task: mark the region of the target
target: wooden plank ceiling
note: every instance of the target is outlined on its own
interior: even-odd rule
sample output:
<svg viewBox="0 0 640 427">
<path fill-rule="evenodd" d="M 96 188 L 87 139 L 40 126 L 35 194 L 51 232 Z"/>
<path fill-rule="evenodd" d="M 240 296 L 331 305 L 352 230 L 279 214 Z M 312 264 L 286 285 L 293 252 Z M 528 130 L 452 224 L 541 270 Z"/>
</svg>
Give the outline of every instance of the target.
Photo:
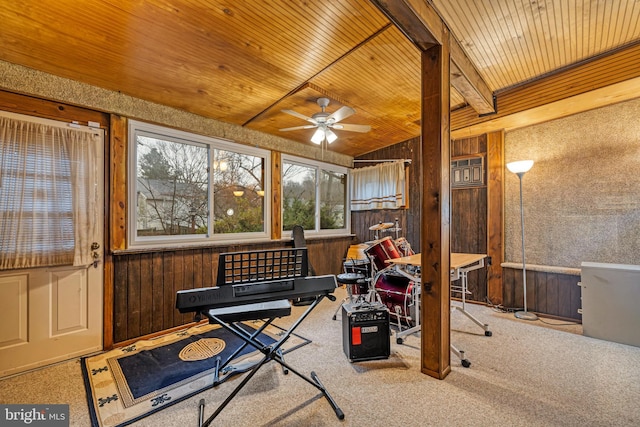
<svg viewBox="0 0 640 427">
<path fill-rule="evenodd" d="M 321 110 L 315 101 L 320 97 L 330 98 L 329 113 L 346 104 L 357 111 L 343 122 L 372 125 L 369 133 L 336 131 L 339 137 L 328 149 L 354 157 L 420 135 L 420 51 L 373 3 L 395 3 L 364 0 L 296 1 L 141 0 L 137 1 L 114 0 L 54 1 L 29 0 L 0 3 L 0 59 L 215 119 L 309 144 L 313 129 L 285 132 L 278 129 L 308 124 L 304 120 L 281 112 L 286 108 L 308 116 Z M 443 20 L 488 88 L 500 99 L 500 94 L 536 79 L 545 78 L 562 69 L 621 48 L 632 47 L 640 40 L 640 3 L 630 0 L 558 2 L 553 0 L 435 0 L 429 1 L 403 0 Z M 459 91 L 452 89 L 452 111 L 462 113 L 452 117 L 452 129 L 483 120 Z M 600 68 L 602 86 L 608 83 L 607 70 Z M 632 70 L 624 78 L 637 77 L 640 71 Z"/>
</svg>

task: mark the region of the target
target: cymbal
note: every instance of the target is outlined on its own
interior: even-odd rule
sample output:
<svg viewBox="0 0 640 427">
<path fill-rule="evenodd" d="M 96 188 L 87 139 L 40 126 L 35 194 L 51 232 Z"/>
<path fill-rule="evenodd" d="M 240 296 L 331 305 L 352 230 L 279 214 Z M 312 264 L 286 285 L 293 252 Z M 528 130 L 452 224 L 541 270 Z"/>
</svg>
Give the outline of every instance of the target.
<svg viewBox="0 0 640 427">
<path fill-rule="evenodd" d="M 379 223 L 369 227 L 369 230 L 373 231 L 378 230 L 382 230 L 390 228 L 394 226 L 394 223 Z"/>
</svg>

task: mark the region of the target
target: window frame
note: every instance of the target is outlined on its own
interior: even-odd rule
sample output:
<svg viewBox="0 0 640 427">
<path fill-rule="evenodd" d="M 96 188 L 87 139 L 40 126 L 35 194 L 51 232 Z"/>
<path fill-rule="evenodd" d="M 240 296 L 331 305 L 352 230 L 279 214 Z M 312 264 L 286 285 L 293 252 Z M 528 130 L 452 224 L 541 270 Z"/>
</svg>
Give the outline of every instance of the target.
<svg viewBox="0 0 640 427">
<path fill-rule="evenodd" d="M 264 175 L 263 183 L 265 194 L 271 194 L 271 151 L 263 149 L 244 145 L 220 138 L 206 136 L 145 122 L 134 120 L 128 120 L 128 139 L 127 172 L 129 177 L 127 187 L 127 211 L 128 215 L 127 226 L 128 248 L 157 247 L 174 247 L 220 243 L 244 242 L 269 240 L 271 235 L 271 200 L 268 196 L 263 198 L 263 218 L 264 230 L 259 232 L 230 233 L 220 234 L 214 233 L 214 181 L 213 164 L 214 150 L 222 150 L 244 155 L 259 157 L 263 159 Z M 137 199 L 138 135 L 154 137 L 174 142 L 189 144 L 196 146 L 206 147 L 208 152 L 207 159 L 209 181 L 207 193 L 208 217 L 208 230 L 213 230 L 205 234 L 169 235 L 151 236 L 138 236 L 137 229 Z"/>
<path fill-rule="evenodd" d="M 311 168 L 315 169 L 316 179 L 316 190 L 315 195 L 316 199 L 315 214 L 315 230 L 305 230 L 305 237 L 313 236 L 318 237 L 329 237 L 351 235 L 351 211 L 350 207 L 351 201 L 350 195 L 351 177 L 349 168 L 324 162 L 304 158 L 286 154 L 282 154 L 281 159 L 282 164 L 289 163 Z M 320 173 L 322 170 L 339 173 L 344 173 L 346 177 L 345 188 L 345 227 L 338 229 L 320 229 L 320 210 L 322 205 L 320 195 L 321 197 Z M 281 232 L 283 238 L 291 237 L 292 233 L 291 230 L 284 230 L 282 227 Z M 282 192 L 284 193 L 284 165 L 281 169 Z M 281 222 L 283 228 L 284 226 L 284 207 L 281 207 Z"/>
</svg>

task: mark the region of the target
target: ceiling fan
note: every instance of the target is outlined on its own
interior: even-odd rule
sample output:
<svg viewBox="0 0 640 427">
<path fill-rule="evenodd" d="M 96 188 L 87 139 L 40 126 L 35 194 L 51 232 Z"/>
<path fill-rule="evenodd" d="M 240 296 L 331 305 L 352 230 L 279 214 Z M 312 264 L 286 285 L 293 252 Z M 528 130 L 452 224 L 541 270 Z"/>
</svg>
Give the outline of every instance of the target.
<svg viewBox="0 0 640 427">
<path fill-rule="evenodd" d="M 366 125 L 339 123 L 344 119 L 356 113 L 355 110 L 347 106 L 343 106 L 333 113 L 329 113 L 324 111 L 331 101 L 327 98 L 318 98 L 317 103 L 321 108 L 321 112 L 316 113 L 309 117 L 292 110 L 281 110 L 283 112 L 310 122 L 310 125 L 305 125 L 280 129 L 280 131 L 287 131 L 317 128 L 311 139 L 312 142 L 318 145 L 325 141 L 329 144 L 335 141 L 338 137 L 332 129 L 356 132 L 367 132 L 371 130 L 371 126 Z"/>
</svg>

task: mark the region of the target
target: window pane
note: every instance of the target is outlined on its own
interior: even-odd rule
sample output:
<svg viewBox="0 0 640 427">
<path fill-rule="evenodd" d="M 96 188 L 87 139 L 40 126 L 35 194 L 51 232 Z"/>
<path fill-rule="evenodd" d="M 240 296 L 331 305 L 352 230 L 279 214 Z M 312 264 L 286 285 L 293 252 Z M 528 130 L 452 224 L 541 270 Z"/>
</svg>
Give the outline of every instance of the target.
<svg viewBox="0 0 640 427">
<path fill-rule="evenodd" d="M 136 193 L 137 219 L 137 236 L 155 236 L 201 234 L 208 234 L 208 188 L 209 184 L 208 163 L 208 147 L 202 146 L 137 134 L 137 189 Z"/>
<path fill-rule="evenodd" d="M 283 177 L 282 181 L 283 191 L 283 230 L 292 230 L 293 226 L 298 225 L 302 226 L 306 230 L 315 230 L 316 190 L 316 168 L 283 162 Z"/>
<path fill-rule="evenodd" d="M 335 172 L 322 170 L 320 175 L 321 179 L 320 186 L 320 229 L 340 229 L 345 228 L 346 208 L 346 174 Z"/>
<path fill-rule="evenodd" d="M 264 217 L 265 207 L 264 188 L 265 158 L 216 149 L 214 153 L 213 169 L 214 173 L 214 234 L 233 233 L 260 232 L 265 231 Z"/>
</svg>

